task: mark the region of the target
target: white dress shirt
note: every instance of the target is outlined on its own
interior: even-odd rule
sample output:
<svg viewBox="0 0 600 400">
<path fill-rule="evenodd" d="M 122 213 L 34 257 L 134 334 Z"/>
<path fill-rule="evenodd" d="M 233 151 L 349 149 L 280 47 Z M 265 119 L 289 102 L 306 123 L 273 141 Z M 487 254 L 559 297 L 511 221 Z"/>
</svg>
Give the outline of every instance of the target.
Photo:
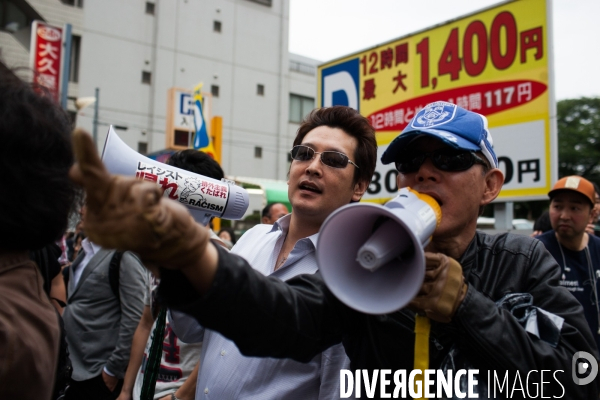
<svg viewBox="0 0 600 400">
<path fill-rule="evenodd" d="M 73 278 L 73 287 L 76 287 L 81 277 L 83 271 L 95 254 L 102 248 L 86 238 L 81 241 L 82 248 L 84 252 L 84 257 L 80 263 L 76 267 L 73 271 L 72 280 Z"/>
<path fill-rule="evenodd" d="M 173 329 L 181 340 L 194 342 L 203 340 L 200 368 L 196 390 L 196 400 L 238 399 L 251 400 L 280 399 L 320 399 L 325 400 L 338 399 L 340 395 L 340 370 L 349 368 L 350 363 L 341 344 L 331 347 L 306 364 L 287 359 L 245 357 L 239 351 L 233 342 L 214 331 L 202 329 L 196 320 L 182 312 L 171 311 Z M 282 267 L 275 270 L 276 262 L 289 228 L 290 214 L 280 219 L 273 225 L 258 225 L 245 233 L 233 248 L 232 252 L 244 257 L 254 269 L 264 274 L 280 278 L 284 281 L 301 274 L 310 274 L 317 271 L 315 251 L 318 234 L 298 240 Z"/>
</svg>

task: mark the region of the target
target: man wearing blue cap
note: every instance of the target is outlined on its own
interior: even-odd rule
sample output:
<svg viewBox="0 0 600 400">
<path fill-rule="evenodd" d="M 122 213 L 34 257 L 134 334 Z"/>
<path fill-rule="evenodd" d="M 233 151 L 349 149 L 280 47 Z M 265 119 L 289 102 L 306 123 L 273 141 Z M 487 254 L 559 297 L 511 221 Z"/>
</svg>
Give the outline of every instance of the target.
<svg viewBox="0 0 600 400">
<path fill-rule="evenodd" d="M 244 354 L 256 356 L 286 357 L 305 362 L 324 349 L 342 342 L 351 361 L 351 377 L 355 377 L 354 398 L 363 393 L 372 398 L 398 396 L 420 397 L 427 392 L 431 398 L 464 398 L 468 390 L 482 398 L 549 398 L 598 398 L 597 385 L 575 377 L 575 353 L 595 353 L 595 343 L 578 302 L 558 282 L 560 269 L 543 245 L 534 239 L 509 233 L 493 236 L 476 231 L 476 220 L 482 208 L 497 197 L 503 182 L 485 117 L 445 102 L 435 102 L 418 112 L 405 130 L 389 146 L 381 158 L 385 164 L 394 162 L 399 172 L 398 187 L 410 187 L 434 198 L 442 209 L 442 220 L 426 250 L 426 277 L 419 293 L 408 307 L 386 315 L 370 315 L 353 310 L 342 303 L 329 291 L 319 274 L 300 276 L 285 283 L 267 278 L 252 270 L 244 260 L 208 244 L 208 234 L 197 229 L 191 235 L 192 224 L 183 223 L 182 211 L 162 200 L 142 204 L 135 210 L 131 203 L 121 205 L 130 208 L 127 218 L 147 240 L 142 244 L 123 234 L 118 246 L 135 249 L 144 259 L 161 266 L 162 279 L 160 293 L 172 306 L 192 315 L 204 325 L 232 339 Z M 194 247 L 187 246 L 186 264 L 167 261 L 155 250 L 184 245 L 183 239 L 175 240 L 163 230 L 154 215 L 166 215 L 182 224 L 179 230 L 196 239 Z M 115 193 L 121 193 L 134 184 L 110 178 L 99 178 L 89 153 L 80 158 L 79 180 L 88 188 L 111 184 Z M 414 385 L 402 386 L 410 371 L 423 368 L 433 371 L 456 372 L 454 392 L 424 378 L 420 394 Z M 418 315 L 428 317 L 431 322 L 429 337 L 420 348 L 414 348 L 416 337 Z M 108 208 L 97 207 L 99 226 L 111 217 Z M 476 373 L 476 382 L 466 380 L 458 371 Z"/>
<path fill-rule="evenodd" d="M 417 114 L 401 134 L 392 141 L 382 156 L 382 163 L 387 164 L 394 162 L 398 171 L 398 187 L 408 187 L 431 196 L 439 203 L 442 211 L 442 222 L 435 232 L 433 241 L 427 250 L 445 254 L 456 259 L 460 258 L 474 238 L 477 218 L 481 213 L 483 206 L 495 199 L 501 189 L 504 179 L 502 172 L 498 168 L 498 162 L 493 147 L 492 139 L 487 127 L 487 120 L 484 116 L 461 108 L 453 104 L 442 102 L 436 102 L 428 105 Z"/>
</svg>

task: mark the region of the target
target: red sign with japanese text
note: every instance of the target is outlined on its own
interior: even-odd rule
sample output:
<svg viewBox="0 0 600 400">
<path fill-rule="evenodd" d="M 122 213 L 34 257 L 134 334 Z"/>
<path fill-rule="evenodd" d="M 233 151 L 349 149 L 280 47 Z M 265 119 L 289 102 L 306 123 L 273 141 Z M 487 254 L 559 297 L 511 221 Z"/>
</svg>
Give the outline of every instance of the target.
<svg viewBox="0 0 600 400">
<path fill-rule="evenodd" d="M 499 197 L 499 201 L 538 199 L 545 199 L 556 178 L 556 123 L 549 118 L 555 108 L 552 82 L 550 33 L 551 29 L 547 0 L 521 0 L 505 2 L 489 8 L 321 65 L 318 70 L 318 102 L 320 106 L 347 105 L 357 109 L 368 119 L 376 130 L 380 156 L 395 137 L 403 130 L 414 115 L 427 104 L 436 101 L 447 101 L 487 116 L 500 166 L 505 176 L 505 183 Z M 393 164 L 384 165 L 379 162 L 364 200 L 383 203 L 397 193 L 396 174 Z"/>
<path fill-rule="evenodd" d="M 63 51 L 63 32 L 62 28 L 52 26 L 40 21 L 34 21 L 32 26 L 31 55 L 31 67 L 34 73 L 33 79 L 35 83 L 45 87 L 50 91 L 58 103 L 60 92 Z"/>
</svg>

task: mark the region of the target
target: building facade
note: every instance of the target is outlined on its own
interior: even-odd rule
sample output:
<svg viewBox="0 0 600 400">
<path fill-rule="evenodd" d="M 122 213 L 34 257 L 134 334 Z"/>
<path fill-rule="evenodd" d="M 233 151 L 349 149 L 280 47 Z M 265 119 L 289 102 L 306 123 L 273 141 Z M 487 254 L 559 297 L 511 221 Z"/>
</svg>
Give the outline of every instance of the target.
<svg viewBox="0 0 600 400">
<path fill-rule="evenodd" d="M 29 65 L 29 47 L 32 20 L 38 19 L 57 26 L 71 23 L 73 36 L 70 66 L 68 109 L 76 119 L 76 124 L 90 131 L 96 127 L 98 134 L 97 144 L 100 151 L 110 124 L 117 127 L 116 132 L 130 147 L 142 153 L 152 153 L 166 148 L 165 137 L 168 89 L 174 87 L 191 89 L 200 82 L 204 82 L 203 91 L 211 94 L 211 114 L 223 117 L 222 165 L 227 175 L 285 180 L 289 164 L 288 154 L 300 120 L 315 106 L 317 61 L 288 53 L 289 0 L 0 0 L 0 61 L 9 68 Z M 79 109 L 77 99 L 94 96 L 99 89 L 97 119 L 93 106 Z"/>
</svg>

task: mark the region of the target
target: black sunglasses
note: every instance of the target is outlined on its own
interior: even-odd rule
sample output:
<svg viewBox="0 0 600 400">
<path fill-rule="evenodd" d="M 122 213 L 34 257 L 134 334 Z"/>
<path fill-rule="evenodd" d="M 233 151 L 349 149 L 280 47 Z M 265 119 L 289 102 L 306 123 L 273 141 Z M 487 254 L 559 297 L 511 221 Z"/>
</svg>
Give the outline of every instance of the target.
<svg viewBox="0 0 600 400">
<path fill-rule="evenodd" d="M 313 159 L 318 154 L 320 155 L 320 159 L 323 164 L 330 167 L 342 169 L 346 167 L 349 163 L 358 168 L 360 167 L 350 160 L 348 156 L 343 153 L 335 151 L 331 151 L 317 152 L 313 149 L 304 145 L 298 145 L 293 147 L 290 153 L 293 160 L 300 161 L 308 161 Z"/>
<path fill-rule="evenodd" d="M 418 171 L 421 166 L 427 157 L 431 159 L 434 166 L 442 171 L 455 172 L 469 170 L 475 163 L 487 166 L 486 162 L 472 151 L 449 148 L 442 148 L 431 152 L 404 152 L 399 154 L 396 158 L 395 165 L 397 170 L 401 173 L 412 173 Z"/>
</svg>

